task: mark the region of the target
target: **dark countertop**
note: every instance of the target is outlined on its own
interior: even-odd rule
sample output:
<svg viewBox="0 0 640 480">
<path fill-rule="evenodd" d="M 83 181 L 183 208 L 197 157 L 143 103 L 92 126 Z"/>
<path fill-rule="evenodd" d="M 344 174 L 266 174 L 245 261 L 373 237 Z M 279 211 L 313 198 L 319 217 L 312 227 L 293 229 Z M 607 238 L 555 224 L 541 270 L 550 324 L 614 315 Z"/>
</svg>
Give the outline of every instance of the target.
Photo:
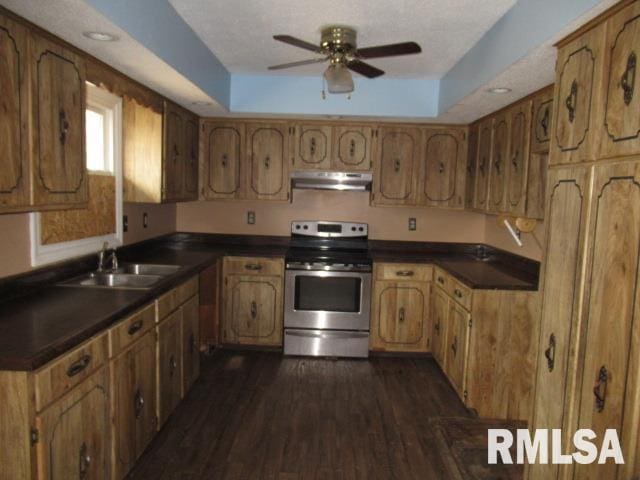
<svg viewBox="0 0 640 480">
<path fill-rule="evenodd" d="M 179 265 L 183 267 L 176 273 L 167 277 L 148 290 L 130 290 L 56 286 L 59 282 L 95 268 L 95 256 L 90 256 L 14 277 L 0 280 L 0 370 L 32 371 L 38 368 L 95 335 L 212 264 L 221 256 L 228 255 L 284 257 L 288 248 L 288 238 L 197 234 L 175 234 L 171 236 L 123 248 L 119 253 L 120 260 L 144 263 L 155 263 Z M 485 289 L 537 290 L 538 263 L 490 247 L 467 244 L 448 244 L 370 241 L 370 256 L 375 261 L 429 263 L 437 264 L 471 288 Z M 479 260 L 477 254 L 479 247 L 483 256 L 486 260 Z"/>
</svg>

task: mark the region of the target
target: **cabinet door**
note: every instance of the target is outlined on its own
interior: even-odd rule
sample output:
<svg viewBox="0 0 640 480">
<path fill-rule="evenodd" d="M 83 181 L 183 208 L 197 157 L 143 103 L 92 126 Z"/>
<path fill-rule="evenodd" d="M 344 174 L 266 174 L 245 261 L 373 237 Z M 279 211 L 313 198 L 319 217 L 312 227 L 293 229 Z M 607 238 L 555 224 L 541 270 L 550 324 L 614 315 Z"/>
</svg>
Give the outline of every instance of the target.
<svg viewBox="0 0 640 480">
<path fill-rule="evenodd" d="M 463 203 L 466 151 L 465 141 L 466 133 L 463 129 L 426 129 L 424 135 L 422 162 L 421 166 L 419 200 L 420 205 L 448 207 L 462 207 Z"/>
<path fill-rule="evenodd" d="M 526 204 L 526 212 L 525 216 L 529 218 L 540 219 L 544 219 L 544 208 L 546 185 L 546 180 L 548 168 L 548 153 L 531 153 L 529 159 L 529 163 L 527 179 Z"/>
<path fill-rule="evenodd" d="M 110 479 L 109 452 L 110 448 L 109 405 L 109 394 L 107 370 L 101 369 L 41 413 L 36 419 L 36 423 L 40 438 L 36 444 L 38 479 L 58 480 L 75 478 L 88 479 Z"/>
<path fill-rule="evenodd" d="M 155 331 L 150 331 L 124 352 L 113 360 L 111 372 L 112 380 L 113 454 L 113 466 L 114 478 L 119 479 L 124 477 L 152 439 L 157 431 L 156 404 L 156 338 Z"/>
<path fill-rule="evenodd" d="M 610 461 L 603 465 L 576 465 L 576 479 L 629 479 L 639 472 L 633 470 L 637 464 L 638 432 L 640 425 L 640 371 L 637 367 L 640 363 L 640 286 L 639 279 L 640 243 L 640 162 L 623 163 L 595 167 L 590 222 L 588 234 L 587 269 L 586 277 L 590 281 L 583 310 L 585 330 L 585 346 L 582 382 L 579 398 L 579 415 L 578 428 L 591 428 L 600 440 L 607 429 L 615 429 L 619 434 L 625 465 L 617 465 Z"/>
<path fill-rule="evenodd" d="M 198 118 L 188 114 L 185 118 L 185 134 L 184 181 L 184 185 L 183 200 L 198 200 L 198 194 L 199 146 L 199 133 Z"/>
<path fill-rule="evenodd" d="M 289 196 L 288 161 L 289 143 L 289 135 L 287 126 L 282 124 L 248 124 L 246 128 L 247 136 L 247 152 L 249 159 L 249 164 L 247 193 L 248 198 L 267 200 L 287 200 Z"/>
<path fill-rule="evenodd" d="M 510 117 L 507 112 L 496 116 L 494 122 L 493 143 L 492 147 L 490 169 L 488 210 L 492 212 L 501 212 L 505 210 L 505 204 L 507 177 L 509 156 Z"/>
<path fill-rule="evenodd" d="M 203 186 L 205 198 L 210 199 L 227 198 L 236 199 L 244 197 L 244 187 L 242 161 L 244 154 L 244 125 L 235 123 L 205 123 L 204 172 Z"/>
<path fill-rule="evenodd" d="M 432 318 L 431 351 L 435 359 L 444 371 L 446 368 L 446 353 L 449 306 L 449 299 L 447 295 L 441 288 L 433 287 Z"/>
<path fill-rule="evenodd" d="M 524 215 L 526 209 L 529 154 L 531 107 L 531 101 L 525 101 L 515 106 L 509 111 L 510 123 L 509 152 L 506 167 L 507 169 L 506 210 L 515 215 Z"/>
<path fill-rule="evenodd" d="M 493 118 L 489 118 L 482 121 L 479 126 L 478 151 L 475 191 L 475 195 L 474 208 L 480 210 L 486 210 L 488 205 L 488 200 L 489 180 L 491 169 L 491 165 L 493 129 Z"/>
<path fill-rule="evenodd" d="M 473 208 L 475 192 L 478 155 L 478 144 L 479 128 L 478 124 L 473 124 L 469 128 L 465 178 L 465 193 L 464 204 L 465 208 Z"/>
<path fill-rule="evenodd" d="M 551 134 L 551 123 L 553 104 L 553 86 L 549 86 L 537 94 L 533 99 L 531 135 L 531 153 L 548 153 Z"/>
<path fill-rule="evenodd" d="M 27 49 L 27 32 L 24 27 L 0 15 L 0 83 L 2 87 L 2 95 L 0 99 L 0 144 L 3 152 L 0 161 L 0 212 L 15 210 L 29 205 L 29 182 L 30 172 L 28 160 L 28 138 L 27 133 L 28 111 L 28 87 L 26 83 Z"/>
<path fill-rule="evenodd" d="M 395 127 L 381 127 L 377 133 L 377 142 L 374 177 L 375 184 L 373 198 L 375 205 L 415 205 L 417 197 L 417 178 L 419 171 L 420 133 L 418 129 Z"/>
<path fill-rule="evenodd" d="M 547 191 L 546 219 L 547 229 L 545 251 L 541 275 L 541 319 L 533 428 L 558 429 L 563 428 L 568 440 L 575 430 L 574 426 L 575 414 L 567 406 L 572 404 L 575 386 L 578 357 L 572 353 L 572 341 L 579 333 L 579 287 L 583 281 L 582 273 L 583 255 L 590 190 L 590 171 L 586 166 L 550 170 Z M 559 466 L 551 464 L 545 465 L 537 463 L 529 467 L 530 480 L 544 480 L 557 478 Z"/>
<path fill-rule="evenodd" d="M 85 106 L 86 102 L 85 67 L 83 59 L 70 51 L 37 35 L 32 35 L 32 82 L 33 86 L 32 101 L 33 114 L 32 119 L 34 180 L 33 191 L 34 203 L 38 206 L 48 207 L 57 206 L 81 206 L 88 201 L 88 178 L 85 159 Z"/>
<path fill-rule="evenodd" d="M 466 379 L 470 322 L 470 313 L 454 301 L 450 301 L 447 318 L 448 330 L 447 348 L 445 354 L 446 359 L 445 362 L 447 376 L 460 397 L 466 401 Z"/>
<path fill-rule="evenodd" d="M 294 127 L 295 131 L 294 144 L 294 168 L 297 170 L 319 169 L 328 170 L 331 166 L 332 130 L 331 126 L 313 125 L 306 125 L 302 124 Z"/>
<path fill-rule="evenodd" d="M 182 388 L 182 345 L 181 336 L 182 310 L 178 309 L 158 325 L 158 349 L 157 353 L 158 389 L 158 422 L 160 428 L 181 400 Z"/>
<path fill-rule="evenodd" d="M 423 282 L 408 282 L 376 281 L 374 289 L 374 303 L 373 308 L 374 322 L 371 343 L 374 350 L 410 352 L 408 351 L 426 352 L 427 348 L 429 332 L 428 323 L 430 283 Z"/>
<path fill-rule="evenodd" d="M 283 320 L 282 301 L 282 277 L 276 276 L 268 276 L 230 275 L 225 278 L 225 296 L 224 339 L 226 343 L 280 346 L 282 342 L 282 324 Z"/>
<path fill-rule="evenodd" d="M 599 158 L 633 155 L 640 153 L 640 99 L 640 67 L 637 56 L 640 52 L 640 4 L 634 2 L 608 20 L 606 29 L 607 35 L 604 51 L 604 123 L 598 126 L 602 129 L 600 143 Z M 634 90 L 637 82 L 639 92 Z"/>
<path fill-rule="evenodd" d="M 596 134 L 600 108 L 597 96 L 599 92 L 599 78 L 602 67 L 602 52 L 604 41 L 604 23 L 559 49 L 558 54 L 554 97 L 553 136 L 551 141 L 550 158 L 551 165 L 588 161 L 594 159 Z"/>
<path fill-rule="evenodd" d="M 334 127 L 333 169 L 344 171 L 355 171 L 370 170 L 372 167 L 371 153 L 372 141 L 372 129 L 370 126 L 348 125 L 340 125 Z"/>
<path fill-rule="evenodd" d="M 163 187 L 163 200 L 168 201 L 173 201 L 180 200 L 184 194 L 185 157 L 186 159 L 185 144 L 185 127 L 184 118 L 181 111 L 175 106 L 167 102 L 165 105 L 164 132 L 165 137 L 164 144 Z"/>
<path fill-rule="evenodd" d="M 182 306 L 183 322 L 182 338 L 183 364 L 183 393 L 185 396 L 199 375 L 200 370 L 199 327 L 199 297 L 196 295 L 189 300 Z"/>
</svg>

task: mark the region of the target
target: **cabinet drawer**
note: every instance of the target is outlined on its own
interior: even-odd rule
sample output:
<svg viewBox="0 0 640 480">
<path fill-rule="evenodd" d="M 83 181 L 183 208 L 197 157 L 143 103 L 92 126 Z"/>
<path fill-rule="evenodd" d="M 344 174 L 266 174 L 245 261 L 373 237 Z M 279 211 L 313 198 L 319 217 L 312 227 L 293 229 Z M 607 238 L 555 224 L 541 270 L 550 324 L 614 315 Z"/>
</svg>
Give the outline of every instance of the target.
<svg viewBox="0 0 640 480">
<path fill-rule="evenodd" d="M 110 357 L 114 357 L 124 350 L 135 341 L 143 336 L 155 323 L 155 304 L 151 303 L 110 329 L 109 332 L 109 347 Z"/>
<path fill-rule="evenodd" d="M 198 277 L 196 276 L 168 292 L 159 297 L 157 301 L 158 314 L 157 321 L 159 322 L 176 309 L 183 303 L 198 292 Z"/>
<path fill-rule="evenodd" d="M 224 274 L 259 275 L 283 275 L 284 267 L 282 259 L 259 258 L 253 257 L 225 257 L 224 262 Z"/>
<path fill-rule="evenodd" d="M 471 306 L 471 302 L 472 290 L 460 282 L 450 276 L 447 279 L 447 286 L 446 290 L 449 295 L 453 299 L 467 310 L 470 310 Z"/>
<path fill-rule="evenodd" d="M 69 353 L 45 366 L 35 374 L 35 386 L 36 410 L 39 411 L 81 382 L 106 362 L 108 353 L 108 334 L 105 332 Z"/>
<path fill-rule="evenodd" d="M 439 287 L 448 292 L 449 290 L 449 284 L 451 280 L 448 274 L 438 267 L 434 267 L 433 280 Z"/>
<path fill-rule="evenodd" d="M 376 279 L 381 280 L 399 280 L 422 281 L 429 281 L 432 279 L 433 271 L 433 267 L 430 265 L 415 264 L 395 263 L 385 263 L 383 264 L 376 264 Z"/>
</svg>

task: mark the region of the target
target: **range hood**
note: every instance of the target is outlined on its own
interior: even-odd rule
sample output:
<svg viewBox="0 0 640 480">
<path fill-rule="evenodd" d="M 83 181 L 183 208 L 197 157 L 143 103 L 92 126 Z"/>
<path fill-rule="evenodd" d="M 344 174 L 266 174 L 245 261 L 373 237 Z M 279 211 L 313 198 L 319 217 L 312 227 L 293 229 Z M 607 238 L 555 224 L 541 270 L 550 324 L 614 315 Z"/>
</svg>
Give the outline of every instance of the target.
<svg viewBox="0 0 640 480">
<path fill-rule="evenodd" d="M 291 172 L 291 184 L 293 188 L 304 189 L 317 189 L 330 190 L 353 191 L 371 191 L 372 174 L 368 172 L 363 173 L 347 172 L 306 171 Z"/>
</svg>

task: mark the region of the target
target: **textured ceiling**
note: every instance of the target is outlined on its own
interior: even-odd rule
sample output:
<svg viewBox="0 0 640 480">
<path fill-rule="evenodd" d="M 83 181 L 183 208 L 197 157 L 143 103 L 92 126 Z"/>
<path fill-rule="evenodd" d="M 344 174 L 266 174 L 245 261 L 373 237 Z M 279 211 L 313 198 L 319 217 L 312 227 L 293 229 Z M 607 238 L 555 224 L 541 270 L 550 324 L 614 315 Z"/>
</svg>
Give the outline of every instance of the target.
<svg viewBox="0 0 640 480">
<path fill-rule="evenodd" d="M 319 43 L 320 28 L 328 24 L 340 24 L 355 27 L 358 32 L 358 45 L 362 47 L 413 40 L 422 45 L 423 53 L 405 57 L 371 60 L 372 64 L 386 71 L 389 77 L 408 78 L 412 77 L 441 78 L 515 2 L 515 0 L 354 0 L 347 2 L 340 0 L 329 0 L 312 2 L 296 0 L 251 0 L 210 2 L 212 0 L 169 0 L 176 10 L 231 73 L 265 73 L 269 65 L 314 58 L 313 53 L 272 40 L 273 34 L 288 34 L 315 44 Z M 322 70 L 321 66 L 316 65 L 283 70 L 276 73 L 292 75 L 316 74 Z"/>
</svg>

